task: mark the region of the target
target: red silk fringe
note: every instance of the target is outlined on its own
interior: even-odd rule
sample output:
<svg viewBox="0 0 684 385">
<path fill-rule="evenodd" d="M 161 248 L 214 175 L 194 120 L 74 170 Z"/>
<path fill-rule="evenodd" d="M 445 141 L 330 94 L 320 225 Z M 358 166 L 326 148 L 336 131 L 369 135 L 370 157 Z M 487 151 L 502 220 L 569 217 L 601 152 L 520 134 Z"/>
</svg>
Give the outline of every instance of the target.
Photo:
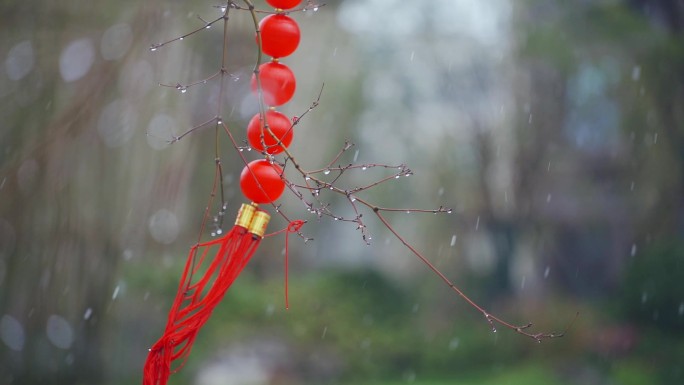
<svg viewBox="0 0 684 385">
<path fill-rule="evenodd" d="M 232 230 L 224 237 L 194 246 L 190 251 L 175 300 L 169 313 L 167 325 L 163 335 L 151 348 L 144 366 L 143 385 L 166 385 L 170 375 L 181 369 L 185 362 L 200 329 L 206 322 L 214 309 L 255 252 L 262 238 L 249 233 L 244 227 L 234 226 Z M 219 247 L 203 273 L 202 271 L 210 251 Z M 195 283 L 192 278 L 201 272 L 202 276 Z M 176 367 L 172 368 L 172 361 L 181 360 Z"/>
</svg>

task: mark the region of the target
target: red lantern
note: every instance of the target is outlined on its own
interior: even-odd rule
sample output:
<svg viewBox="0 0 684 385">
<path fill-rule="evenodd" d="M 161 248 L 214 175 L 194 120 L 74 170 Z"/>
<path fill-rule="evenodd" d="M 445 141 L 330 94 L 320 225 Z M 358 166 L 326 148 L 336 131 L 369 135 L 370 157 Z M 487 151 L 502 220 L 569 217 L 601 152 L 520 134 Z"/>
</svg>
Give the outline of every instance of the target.
<svg viewBox="0 0 684 385">
<path fill-rule="evenodd" d="M 272 6 L 277 9 L 289 9 L 294 7 L 300 4 L 302 0 L 266 0 L 266 2 Z"/>
<path fill-rule="evenodd" d="M 294 75 L 290 68 L 278 62 L 273 61 L 259 65 L 259 75 L 265 103 L 270 106 L 278 106 L 286 103 L 291 99 L 294 94 L 296 86 L 296 80 Z M 256 76 L 253 75 L 251 81 L 252 90 L 256 93 L 257 87 Z"/>
<path fill-rule="evenodd" d="M 285 187 L 285 183 L 281 177 L 282 169 L 278 166 L 264 159 L 251 161 L 243 170 L 240 177 L 240 186 L 244 195 L 253 202 L 259 204 L 266 203 L 270 203 L 278 199 L 283 192 Z"/>
<path fill-rule="evenodd" d="M 292 125 L 287 116 L 277 111 L 270 110 L 266 112 L 266 120 L 270 133 L 262 124 L 259 113 L 255 114 L 247 126 L 247 137 L 249 142 L 252 147 L 261 152 L 265 151 L 270 154 L 277 154 L 282 152 L 283 148 L 278 143 L 278 139 L 284 147 L 288 147 L 292 141 L 293 137 Z"/>
<path fill-rule="evenodd" d="M 259 24 L 259 28 L 261 32 L 261 47 L 263 52 L 267 55 L 277 58 L 288 56 L 295 51 L 300 41 L 300 31 L 296 22 L 288 16 L 281 14 L 274 14 L 265 17 Z"/>
</svg>

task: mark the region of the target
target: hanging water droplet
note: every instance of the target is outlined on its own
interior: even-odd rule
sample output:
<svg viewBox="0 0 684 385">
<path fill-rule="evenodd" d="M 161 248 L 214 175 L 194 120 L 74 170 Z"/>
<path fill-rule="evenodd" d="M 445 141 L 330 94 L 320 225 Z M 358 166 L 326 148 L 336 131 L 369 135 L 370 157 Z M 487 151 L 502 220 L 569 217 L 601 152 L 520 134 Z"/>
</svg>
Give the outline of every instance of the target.
<svg viewBox="0 0 684 385">
<path fill-rule="evenodd" d="M 318 8 L 317 6 L 313 8 L 313 12 L 317 12 L 319 8 L 319 6 Z"/>
<path fill-rule="evenodd" d="M 213 237 L 217 236 L 216 235 L 216 233 L 215 232 L 211 232 L 210 236 L 211 235 Z"/>
<path fill-rule="evenodd" d="M 331 171 L 329 169 L 325 169 L 323 173 L 326 175 L 330 174 Z"/>
<path fill-rule="evenodd" d="M 355 202 L 357 199 L 355 196 L 351 195 L 350 194 L 349 198 L 351 202 Z"/>
<path fill-rule="evenodd" d="M 180 37 L 179 38 L 180 41 L 184 40 L 184 37 L 182 36 Z"/>
<path fill-rule="evenodd" d="M 218 235 L 222 234 L 222 229 L 218 229 L 216 232 Z"/>
<path fill-rule="evenodd" d="M 221 13 L 225 13 L 227 8 L 225 6 L 221 6 L 223 7 L 220 7 Z"/>
<path fill-rule="evenodd" d="M 209 25 L 205 25 L 207 26 L 204 28 L 209 29 L 211 28 L 211 25 L 207 24 Z"/>
<path fill-rule="evenodd" d="M 400 175 L 395 175 L 395 179 L 399 179 L 400 177 Z"/>
<path fill-rule="evenodd" d="M 449 214 L 451 214 L 453 211 L 450 207 L 446 212 Z"/>
<path fill-rule="evenodd" d="M 217 119 L 217 124 L 220 125 L 223 123 L 222 119 L 220 118 Z"/>
<path fill-rule="evenodd" d="M 187 92 L 187 88 L 183 88 L 182 90 L 181 88 L 181 93 L 186 93 Z"/>
<path fill-rule="evenodd" d="M 363 167 L 362 165 L 362 171 L 368 170 L 367 169 L 368 167 L 364 165 Z"/>
</svg>

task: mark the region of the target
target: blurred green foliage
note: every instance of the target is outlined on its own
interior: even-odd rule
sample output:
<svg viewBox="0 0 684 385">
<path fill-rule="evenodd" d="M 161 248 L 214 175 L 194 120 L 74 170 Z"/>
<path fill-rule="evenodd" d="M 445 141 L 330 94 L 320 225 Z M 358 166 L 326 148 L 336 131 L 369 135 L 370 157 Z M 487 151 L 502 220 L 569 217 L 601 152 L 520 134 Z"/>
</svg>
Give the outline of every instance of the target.
<svg viewBox="0 0 684 385">
<path fill-rule="evenodd" d="M 511 41 L 494 49 L 459 29 L 435 37 L 432 19 L 441 11 L 416 2 L 382 7 L 374 17 L 375 33 L 350 33 L 336 14 L 346 1 L 331 2 L 314 17 L 305 16 L 307 53 L 291 60 L 300 69 L 298 88 L 304 95 L 293 110 L 305 110 L 325 82 L 322 104 L 297 127 L 303 134 L 293 146 L 309 166 L 335 152 L 346 137 L 361 138 L 359 160 L 377 162 L 387 155 L 421 168 L 408 184 L 388 184 L 367 194 L 389 206 L 455 204 L 455 215 L 392 217 L 404 233 L 474 298 L 501 318 L 534 322 L 539 331 L 568 329 L 565 337 L 540 344 L 501 328 L 497 331 L 435 278 L 408 264 L 395 276 L 370 263 L 351 268 L 319 261 L 333 254 L 353 260 L 339 223 L 318 222 L 309 227 L 317 239 L 292 269 L 289 310 L 285 310 L 279 265 L 263 256 L 280 254 L 281 243 L 264 244 L 200 334 L 185 369 L 172 377 L 171 384 L 192 383 L 212 366 L 227 367 L 232 354 L 249 356 L 252 348 L 273 361 L 274 385 L 291 384 L 512 384 L 678 384 L 684 377 L 684 107 L 684 47 L 681 4 L 671 1 L 491 1 L 489 6 L 501 6 L 511 26 L 494 39 Z M 192 81 L 215 71 L 223 35 L 215 29 L 171 48 L 165 57 L 150 55 L 149 45 L 195 28 L 206 4 L 158 1 L 90 2 L 73 0 L 40 4 L 14 1 L 0 2 L 4 33 L 0 40 L 5 67 L 12 47 L 27 42 L 33 68 L 20 79 L 10 79 L 4 66 L 0 78 L 0 384 L 138 384 L 147 348 L 162 332 L 187 250 L 194 240 L 214 172 L 213 135 L 199 134 L 162 152 L 147 145 L 147 121 L 161 112 L 173 117 L 178 132 L 214 114 L 212 87 L 198 87 L 180 97 L 174 88 L 151 87 L 158 82 Z M 229 70 L 239 74 L 226 97 L 230 127 L 240 127 L 253 51 L 251 25 L 231 18 Z M 133 140 L 110 148 L 98 126 L 102 110 L 116 99 L 140 107 Z M 89 40 L 96 58 L 84 79 L 68 83 L 60 77 L 60 51 L 76 38 Z M 121 60 L 104 60 L 98 50 L 103 32 L 115 23 L 128 25 L 134 40 Z M 151 238 L 150 217 L 163 207 L 178 214 L 178 238 L 170 245 Z M 426 24 L 413 35 L 389 36 L 385 16 L 408 8 Z M 374 223 L 379 245 L 372 258 L 395 264 L 413 257 L 397 243 L 384 243 L 381 223 Z M 234 182 L 241 165 L 236 151 L 224 146 L 225 190 L 231 205 L 239 193 Z M 46 320 L 57 314 L 70 327 L 73 345 L 63 350 L 47 337 Z M 419 143 L 415 131 L 430 127 L 434 142 Z M 403 149 L 376 143 L 376 130 Z M 506 119 L 497 126 L 486 119 L 499 114 Z M 373 106 L 374 97 L 399 103 Z M 505 93 L 507 116 L 496 94 Z M 346 204 L 344 196 L 329 202 Z M 406 279 L 400 272 L 417 270 Z M 365 113 L 377 107 L 380 116 Z"/>
</svg>

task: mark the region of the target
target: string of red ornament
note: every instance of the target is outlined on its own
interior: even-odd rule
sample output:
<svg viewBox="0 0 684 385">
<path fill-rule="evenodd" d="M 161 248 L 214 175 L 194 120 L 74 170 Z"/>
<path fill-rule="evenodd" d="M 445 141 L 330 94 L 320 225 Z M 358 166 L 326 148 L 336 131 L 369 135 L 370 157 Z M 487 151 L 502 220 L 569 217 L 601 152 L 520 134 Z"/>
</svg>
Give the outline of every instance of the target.
<svg viewBox="0 0 684 385">
<path fill-rule="evenodd" d="M 269 4 L 276 8 L 276 14 L 270 15 L 261 20 L 256 36 L 257 42 L 263 53 L 272 57 L 272 61 L 260 65 L 251 80 L 252 89 L 269 108 L 266 112 L 262 109 L 250 120 L 246 131 L 249 144 L 266 157 L 249 162 L 241 171 L 240 184 L 243 195 L 251 201 L 252 205 L 243 205 L 239 213 L 234 227 L 224 237 L 196 245 L 190 250 L 175 300 L 169 313 L 166 328 L 161 338 L 151 347 L 144 368 L 143 385 L 166 385 L 170 375 L 181 369 L 190 352 L 199 330 L 208 320 L 217 305 L 251 258 L 263 237 L 270 215 L 257 208 L 257 204 L 271 204 L 280 197 L 285 188 L 283 170 L 269 157 L 285 150 L 293 140 L 293 126 L 286 115 L 274 109 L 284 104 L 293 97 L 296 87 L 296 81 L 292 70 L 278 60 L 293 53 L 299 45 L 300 31 L 296 22 L 280 11 L 297 6 L 302 0 L 266 0 Z M 289 233 L 298 232 L 304 221 L 291 221 L 285 229 L 270 235 L 286 231 L 285 248 L 285 301 L 288 308 L 288 283 Z M 173 361 L 181 361 L 176 367 L 172 368 Z"/>
<path fill-rule="evenodd" d="M 293 72 L 288 66 L 280 62 L 280 58 L 288 56 L 296 50 L 300 41 L 300 30 L 295 20 L 281 12 L 264 17 L 259 24 L 259 31 L 256 35 L 257 42 L 260 46 L 263 53 L 272 57 L 271 61 L 260 65 L 251 80 L 252 91 L 261 95 L 269 108 L 267 112 L 260 111 L 250 120 L 247 130 L 248 141 L 253 148 L 271 155 L 279 153 L 289 146 L 293 138 L 292 126 L 287 116 L 274 109 L 290 101 L 296 91 L 296 80 Z M 243 194 L 255 203 L 273 203 L 284 191 L 285 184 L 282 178 L 282 169 L 268 161 L 255 161 L 249 163 L 241 173 L 240 184 Z M 268 0 L 267 2 L 278 10 L 293 8 L 299 4 L 302 0 Z"/>
</svg>

